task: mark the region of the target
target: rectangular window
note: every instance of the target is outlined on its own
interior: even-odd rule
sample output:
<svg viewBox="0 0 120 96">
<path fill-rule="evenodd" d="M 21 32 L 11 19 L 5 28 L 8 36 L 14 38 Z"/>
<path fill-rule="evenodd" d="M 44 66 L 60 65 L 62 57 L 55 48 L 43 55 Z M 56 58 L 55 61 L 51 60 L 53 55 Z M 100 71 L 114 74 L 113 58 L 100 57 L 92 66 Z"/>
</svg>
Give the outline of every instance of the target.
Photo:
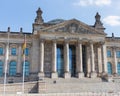
<svg viewBox="0 0 120 96">
<path fill-rule="evenodd" d="M 111 51 L 109 50 L 107 50 L 107 57 L 111 57 Z"/>
<path fill-rule="evenodd" d="M 3 55 L 3 49 L 4 48 L 0 47 L 0 55 Z"/>
<path fill-rule="evenodd" d="M 15 56 L 16 54 L 16 48 L 12 48 L 11 51 L 11 55 Z"/>
<path fill-rule="evenodd" d="M 120 51 L 116 51 L 116 57 L 119 58 L 120 58 Z"/>
</svg>

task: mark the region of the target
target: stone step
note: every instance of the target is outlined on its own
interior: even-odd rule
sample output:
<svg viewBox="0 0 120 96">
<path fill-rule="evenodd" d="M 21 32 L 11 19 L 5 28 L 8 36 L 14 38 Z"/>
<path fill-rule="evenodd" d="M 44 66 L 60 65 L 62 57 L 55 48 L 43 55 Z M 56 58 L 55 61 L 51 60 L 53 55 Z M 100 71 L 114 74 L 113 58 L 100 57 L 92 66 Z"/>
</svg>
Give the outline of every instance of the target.
<svg viewBox="0 0 120 96">
<path fill-rule="evenodd" d="M 46 87 L 47 92 L 53 93 L 57 92 L 55 93 L 59 92 L 57 93 L 66 92 L 71 92 L 69 93 L 76 92 L 120 92 L 120 83 L 114 83 L 116 84 L 112 83 L 113 84 L 109 83 L 90 83 L 84 84 L 86 83 L 82 83 L 78 84 L 80 83 L 76 84 L 78 83 L 72 83 L 74 84 L 71 83 L 67 84 L 63 83 L 65 84 L 47 84 Z"/>
<path fill-rule="evenodd" d="M 85 78 L 79 79 L 75 78 L 67 79 L 61 78 L 55 79 L 45 78 L 46 86 L 46 92 L 51 93 L 67 93 L 82 92 L 120 92 L 120 83 L 110 82 L 104 82 L 99 78 Z"/>
<path fill-rule="evenodd" d="M 49 78 L 45 78 L 45 82 L 48 83 L 63 83 L 61 84 L 66 83 L 89 83 L 102 82 L 102 79 L 100 78 L 80 78 L 82 79 L 74 78 L 66 79 L 62 78 L 54 79 Z"/>
</svg>

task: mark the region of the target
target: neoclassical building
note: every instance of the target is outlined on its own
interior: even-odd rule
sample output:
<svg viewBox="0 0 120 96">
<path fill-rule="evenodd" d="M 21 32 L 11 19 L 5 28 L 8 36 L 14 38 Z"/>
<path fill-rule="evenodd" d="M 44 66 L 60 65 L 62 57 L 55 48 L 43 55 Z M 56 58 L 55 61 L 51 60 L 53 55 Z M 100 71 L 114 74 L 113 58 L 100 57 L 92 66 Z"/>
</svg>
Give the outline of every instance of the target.
<svg viewBox="0 0 120 96">
<path fill-rule="evenodd" d="M 98 12 L 95 17 L 95 24 L 93 25 L 88 25 L 80 21 L 75 19 L 67 20 L 58 19 L 52 20 L 48 22 L 44 22 L 43 18 L 42 17 L 42 11 L 40 8 L 36 11 L 37 15 L 33 24 L 33 29 L 32 33 L 26 33 L 22 31 L 22 28 L 20 28 L 20 32 L 11 32 L 10 28 L 9 27 L 7 31 L 1 31 L 0 34 L 0 82 L 3 83 L 2 79 L 4 78 L 5 68 L 6 63 L 7 65 L 7 82 L 13 81 L 14 82 L 21 82 L 22 78 L 23 70 L 23 64 L 24 62 L 22 54 L 22 48 L 24 41 L 24 34 L 26 34 L 26 45 L 27 45 L 25 50 L 25 80 L 28 81 L 32 81 L 36 80 L 41 79 L 44 77 L 53 78 L 72 78 L 70 77 L 77 78 L 84 78 L 88 77 L 93 78 L 109 76 L 115 77 L 119 77 L 120 75 L 120 37 L 114 37 L 113 33 L 111 37 L 107 37 L 107 35 L 104 31 L 105 29 L 100 19 L 101 16 L 100 16 Z M 8 53 L 7 51 L 9 48 Z M 9 43 L 8 41 L 9 38 Z M 7 55 L 9 52 L 8 56 Z"/>
</svg>

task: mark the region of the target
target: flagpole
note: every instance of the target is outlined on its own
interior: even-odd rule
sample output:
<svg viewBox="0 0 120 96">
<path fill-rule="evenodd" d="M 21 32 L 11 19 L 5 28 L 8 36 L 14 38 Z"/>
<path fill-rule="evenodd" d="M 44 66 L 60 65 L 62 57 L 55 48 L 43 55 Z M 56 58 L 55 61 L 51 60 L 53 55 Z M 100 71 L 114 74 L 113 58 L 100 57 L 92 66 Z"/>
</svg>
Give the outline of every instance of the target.
<svg viewBox="0 0 120 96">
<path fill-rule="evenodd" d="M 24 94 L 24 88 L 25 90 L 24 85 L 25 73 L 25 58 L 26 60 L 25 55 L 26 51 L 25 53 L 26 48 L 25 50 L 26 46 L 26 34 L 24 35 L 24 39 L 23 52 L 23 74 L 22 87 L 22 94 Z"/>
<path fill-rule="evenodd" d="M 7 40 L 6 53 L 6 58 L 5 63 L 5 67 L 4 71 L 5 69 L 4 74 L 4 96 L 5 96 L 6 92 L 6 85 L 7 73 L 7 66 L 9 58 L 9 38 L 10 28 L 8 26 L 8 35 Z"/>
</svg>

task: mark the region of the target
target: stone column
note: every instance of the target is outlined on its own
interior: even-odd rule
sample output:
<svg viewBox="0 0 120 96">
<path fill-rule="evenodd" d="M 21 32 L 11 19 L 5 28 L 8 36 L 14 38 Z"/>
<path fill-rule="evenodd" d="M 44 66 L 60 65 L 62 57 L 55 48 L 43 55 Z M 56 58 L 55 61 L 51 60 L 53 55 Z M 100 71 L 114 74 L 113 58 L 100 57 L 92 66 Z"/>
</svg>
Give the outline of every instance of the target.
<svg viewBox="0 0 120 96">
<path fill-rule="evenodd" d="M 22 44 L 18 44 L 18 59 L 17 70 L 17 74 L 18 76 L 22 75 L 22 61 L 21 63 L 22 57 Z"/>
<path fill-rule="evenodd" d="M 39 74 L 38 75 L 39 79 L 43 79 L 44 77 L 44 40 L 40 40 L 40 65 Z"/>
<path fill-rule="evenodd" d="M 86 54 L 87 58 L 87 61 L 86 59 L 87 63 L 87 75 L 86 73 L 87 77 L 90 77 L 91 69 L 91 62 L 90 55 L 91 51 L 90 53 L 90 48 L 89 44 L 86 45 L 87 49 L 86 47 L 87 51 L 87 56 Z"/>
<path fill-rule="evenodd" d="M 93 42 L 90 42 L 91 55 L 91 77 L 97 77 L 97 75 L 95 71 L 95 66 L 94 53 Z"/>
<path fill-rule="evenodd" d="M 65 40 L 64 49 L 64 67 L 65 73 L 64 74 L 64 78 L 70 78 L 69 65 L 69 41 L 67 40 Z"/>
<path fill-rule="evenodd" d="M 102 70 L 102 55 L 101 51 L 101 47 L 100 43 L 97 47 L 97 51 L 98 59 L 97 57 L 98 61 L 98 76 L 101 76 Z"/>
<path fill-rule="evenodd" d="M 78 74 L 78 78 L 80 78 L 84 77 L 83 68 L 82 53 L 82 41 L 78 41 L 78 45 L 77 54 L 77 68 Z"/>
<path fill-rule="evenodd" d="M 116 48 L 114 46 L 113 50 L 114 54 L 114 73 L 117 74 L 117 63 L 116 52 Z"/>
<path fill-rule="evenodd" d="M 58 78 L 58 75 L 56 69 L 57 71 L 56 66 L 56 60 L 57 54 L 56 56 L 57 52 L 56 54 L 56 47 L 57 49 L 56 45 L 57 47 L 56 40 L 53 41 L 52 52 L 52 72 L 51 77 L 54 78 Z"/>
<path fill-rule="evenodd" d="M 103 65 L 103 76 L 106 75 L 107 75 L 107 57 L 106 46 L 104 42 L 102 42 L 102 51 L 103 55 L 102 53 Z"/>
</svg>

